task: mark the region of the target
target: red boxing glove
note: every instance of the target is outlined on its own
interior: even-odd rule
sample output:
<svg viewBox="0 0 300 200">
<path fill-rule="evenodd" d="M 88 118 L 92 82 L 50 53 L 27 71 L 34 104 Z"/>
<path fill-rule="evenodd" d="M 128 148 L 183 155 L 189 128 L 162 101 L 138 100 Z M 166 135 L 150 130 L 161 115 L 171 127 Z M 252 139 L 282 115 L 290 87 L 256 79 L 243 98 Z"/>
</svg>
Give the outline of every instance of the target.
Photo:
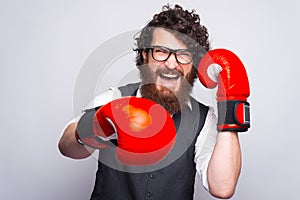
<svg viewBox="0 0 300 200">
<path fill-rule="evenodd" d="M 102 145 L 104 141 L 115 133 L 117 134 L 117 147 L 116 154 L 118 159 L 123 163 L 129 165 L 142 165 L 153 164 L 164 158 L 173 146 L 176 136 L 176 130 L 175 125 L 169 113 L 161 106 L 145 98 L 129 97 L 125 97 L 113 101 L 101 107 L 95 112 L 93 120 L 93 135 L 85 138 L 90 138 L 90 144 L 99 143 L 99 148 L 107 147 Z M 80 138 L 84 143 L 84 139 Z"/>
<path fill-rule="evenodd" d="M 250 94 L 249 84 L 246 71 L 240 59 L 232 52 L 228 50 L 224 49 L 214 49 L 205 54 L 201 60 L 198 66 L 198 76 L 200 81 L 205 87 L 209 88 L 213 88 L 218 85 L 217 97 L 218 105 L 218 131 L 233 131 L 242 132 L 247 131 L 250 126 L 250 114 L 249 103 L 247 102 L 247 98 Z M 216 64 L 218 65 L 211 65 Z"/>
</svg>

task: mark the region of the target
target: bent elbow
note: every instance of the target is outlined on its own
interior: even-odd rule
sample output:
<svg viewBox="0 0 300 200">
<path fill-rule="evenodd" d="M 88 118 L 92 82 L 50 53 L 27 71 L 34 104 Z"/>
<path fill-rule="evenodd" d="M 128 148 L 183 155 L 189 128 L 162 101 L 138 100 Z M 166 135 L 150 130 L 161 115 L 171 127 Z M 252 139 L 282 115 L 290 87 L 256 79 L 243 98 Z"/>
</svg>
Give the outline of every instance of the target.
<svg viewBox="0 0 300 200">
<path fill-rule="evenodd" d="M 218 198 L 223 199 L 227 199 L 231 198 L 234 194 L 235 193 L 235 189 L 231 187 L 222 187 L 224 188 L 212 189 L 210 190 L 210 194 L 215 197 Z"/>
<path fill-rule="evenodd" d="M 62 140 L 61 139 L 58 143 L 58 149 L 61 154 L 66 157 L 70 157 L 69 156 L 67 152 L 67 148 L 65 147 L 65 143 L 64 145 Z"/>
</svg>

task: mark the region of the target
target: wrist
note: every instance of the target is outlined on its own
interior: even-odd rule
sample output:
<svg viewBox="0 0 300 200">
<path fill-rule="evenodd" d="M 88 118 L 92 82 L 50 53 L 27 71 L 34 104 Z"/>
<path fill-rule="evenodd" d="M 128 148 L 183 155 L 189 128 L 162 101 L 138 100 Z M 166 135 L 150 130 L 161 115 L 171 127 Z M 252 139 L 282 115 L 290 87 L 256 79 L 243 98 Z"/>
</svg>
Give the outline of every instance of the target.
<svg viewBox="0 0 300 200">
<path fill-rule="evenodd" d="M 75 130 L 75 138 L 77 142 L 81 145 L 84 145 L 83 141 L 80 139 L 79 135 L 77 130 Z"/>
<path fill-rule="evenodd" d="M 218 109 L 218 130 L 221 131 L 228 131 L 243 132 L 247 131 L 250 126 L 250 111 L 249 107 L 250 105 L 247 101 L 235 100 L 228 100 L 226 101 L 220 101 L 217 103 Z"/>
</svg>

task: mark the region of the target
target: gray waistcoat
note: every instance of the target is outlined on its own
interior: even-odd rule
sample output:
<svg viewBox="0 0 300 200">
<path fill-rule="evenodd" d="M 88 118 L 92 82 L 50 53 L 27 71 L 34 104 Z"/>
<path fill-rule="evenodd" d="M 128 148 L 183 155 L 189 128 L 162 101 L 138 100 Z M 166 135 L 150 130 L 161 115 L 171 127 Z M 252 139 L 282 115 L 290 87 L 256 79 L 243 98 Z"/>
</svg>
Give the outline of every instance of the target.
<svg viewBox="0 0 300 200">
<path fill-rule="evenodd" d="M 183 109 L 180 113 L 174 114 L 173 119 L 177 128 L 176 142 L 173 148 L 163 161 L 153 166 L 141 167 L 132 167 L 124 166 L 115 159 L 113 148 L 99 151 L 99 159 L 95 185 L 91 198 L 91 200 L 142 200 L 146 199 L 165 200 L 192 200 L 194 192 L 194 180 L 196 171 L 195 167 L 194 158 L 195 145 L 197 137 L 202 129 L 209 108 L 191 98 L 192 111 L 188 108 Z M 134 96 L 138 88 L 139 84 L 131 84 L 119 88 L 123 96 Z"/>
</svg>

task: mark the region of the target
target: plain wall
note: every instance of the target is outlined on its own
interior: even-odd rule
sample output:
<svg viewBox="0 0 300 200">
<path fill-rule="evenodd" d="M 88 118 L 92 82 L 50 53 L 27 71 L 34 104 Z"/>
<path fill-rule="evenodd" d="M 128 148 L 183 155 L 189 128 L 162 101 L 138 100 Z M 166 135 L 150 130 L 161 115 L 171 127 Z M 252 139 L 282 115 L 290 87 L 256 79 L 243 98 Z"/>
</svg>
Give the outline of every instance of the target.
<svg viewBox="0 0 300 200">
<path fill-rule="evenodd" d="M 80 70 L 91 53 L 109 39 L 125 32 L 141 28 L 167 1 L 137 1 L 56 0 L 1 1 L 0 12 L 0 64 L 1 118 L 0 173 L 0 199 L 11 200 L 24 199 L 65 200 L 69 199 L 76 200 L 88 199 L 93 188 L 97 161 L 93 156 L 83 160 L 73 160 L 62 156 L 58 151 L 57 144 L 64 126 L 78 111 L 76 106 L 82 103 L 74 99 L 74 92 Z M 242 173 L 233 200 L 298 199 L 300 158 L 298 154 L 300 150 L 300 139 L 298 127 L 300 110 L 297 103 L 300 97 L 298 83 L 300 68 L 298 61 L 299 55 L 299 15 L 300 4 L 298 0 L 240 1 L 228 0 L 226 1 L 176 1 L 186 8 L 195 10 L 200 14 L 203 24 L 208 28 L 213 48 L 227 48 L 238 54 L 246 67 L 250 81 L 251 91 L 250 97 L 252 126 L 249 131 L 240 135 L 243 157 Z M 123 72 L 114 66 L 121 66 L 123 70 L 127 67 L 129 71 L 134 69 L 133 56 L 121 56 L 112 62 L 112 67 L 103 66 L 104 75 L 99 78 L 97 92 L 104 91 L 121 79 Z M 204 89 L 197 82 L 195 94 L 206 103 L 214 103 L 212 93 Z M 201 188 L 197 191 L 203 200 L 215 199 Z"/>
</svg>

